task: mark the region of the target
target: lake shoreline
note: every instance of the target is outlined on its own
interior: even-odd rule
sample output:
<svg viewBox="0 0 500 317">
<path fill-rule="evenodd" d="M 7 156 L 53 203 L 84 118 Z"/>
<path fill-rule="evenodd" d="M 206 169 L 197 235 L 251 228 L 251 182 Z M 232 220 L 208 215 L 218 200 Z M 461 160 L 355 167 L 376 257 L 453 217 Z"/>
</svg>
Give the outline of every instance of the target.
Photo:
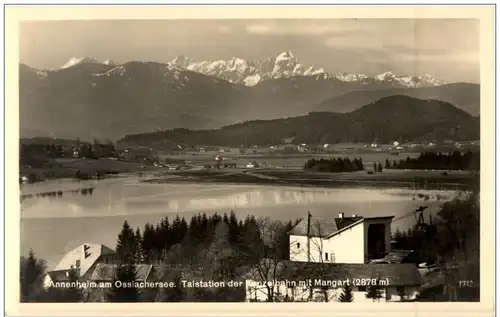
<svg viewBox="0 0 500 317">
<path fill-rule="evenodd" d="M 184 171 L 144 180 L 141 182 L 153 184 L 184 183 L 220 184 L 233 185 L 261 185 L 326 188 L 372 188 L 376 189 L 385 188 L 434 189 L 453 190 L 466 189 L 473 177 L 473 173 L 457 171 L 427 171 L 405 170 L 395 170 L 373 174 L 369 174 L 364 171 L 351 173 L 319 173 L 296 170 L 255 170 L 231 171 L 227 170 L 213 171 L 198 171 L 194 172 Z"/>
</svg>

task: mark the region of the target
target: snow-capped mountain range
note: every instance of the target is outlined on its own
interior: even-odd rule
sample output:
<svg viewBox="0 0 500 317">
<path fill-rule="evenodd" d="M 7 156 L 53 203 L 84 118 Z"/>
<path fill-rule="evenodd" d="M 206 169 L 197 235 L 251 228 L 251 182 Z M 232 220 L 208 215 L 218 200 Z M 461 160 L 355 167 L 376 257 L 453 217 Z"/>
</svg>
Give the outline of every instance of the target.
<svg viewBox="0 0 500 317">
<path fill-rule="evenodd" d="M 362 84 L 379 83 L 386 83 L 396 87 L 411 88 L 439 86 L 447 83 L 429 75 L 421 76 L 399 76 L 389 71 L 373 76 L 357 73 L 338 73 L 334 74 L 327 72 L 322 68 L 319 68 L 314 65 L 305 65 L 301 63 L 298 58 L 293 55 L 291 51 L 287 51 L 262 61 L 249 61 L 236 57 L 229 60 L 205 61 L 195 61 L 183 55 L 177 57 L 168 63 L 170 65 L 226 80 L 232 83 L 248 86 L 253 86 L 265 80 L 298 76 L 314 76 L 318 79 L 336 79 L 343 82 L 357 82 Z M 96 63 L 114 66 L 114 62 L 110 60 L 104 61 L 97 61 L 96 59 L 85 57 L 73 57 L 60 68 L 63 69 L 69 68 L 78 64 L 87 63 Z"/>
</svg>

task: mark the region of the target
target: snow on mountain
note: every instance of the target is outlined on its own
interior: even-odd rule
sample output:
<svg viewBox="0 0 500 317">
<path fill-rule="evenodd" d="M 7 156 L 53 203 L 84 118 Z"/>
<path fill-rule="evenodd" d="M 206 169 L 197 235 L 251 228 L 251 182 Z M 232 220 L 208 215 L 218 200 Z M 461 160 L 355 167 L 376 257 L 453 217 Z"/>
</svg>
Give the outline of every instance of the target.
<svg viewBox="0 0 500 317">
<path fill-rule="evenodd" d="M 388 84 L 394 87 L 409 88 L 436 86 L 442 85 L 446 83 L 429 75 L 417 76 L 399 76 L 390 71 L 385 72 L 374 76 L 370 76 L 359 73 L 349 73 L 341 72 L 334 74 L 329 73 L 315 65 L 305 65 L 299 62 L 299 59 L 289 50 L 262 61 L 249 61 L 236 57 L 227 60 L 205 61 L 195 61 L 183 55 L 178 56 L 168 63 L 171 67 L 177 67 L 211 76 L 228 81 L 232 83 L 248 86 L 254 86 L 265 80 L 285 77 L 304 76 L 312 76 L 319 80 L 337 80 L 342 82 L 346 82 L 366 84 L 375 83 Z M 95 74 L 99 76 L 117 74 L 123 75 L 124 70 L 118 67 L 112 60 L 100 61 L 87 57 L 72 57 L 68 62 L 61 67 L 63 69 L 72 67 L 79 64 L 101 64 L 115 66 L 114 69 L 102 74 Z M 42 78 L 45 74 L 39 74 Z"/>
<path fill-rule="evenodd" d="M 345 82 L 351 82 L 362 81 L 368 78 L 368 76 L 364 74 L 356 73 L 347 73 L 343 72 L 345 73 L 338 73 L 334 76 L 338 79 Z"/>
<path fill-rule="evenodd" d="M 108 60 L 101 62 L 106 65 L 114 66 L 116 64 L 111 60 Z"/>
<path fill-rule="evenodd" d="M 103 61 L 99 61 L 95 59 L 87 57 L 72 57 L 60 68 L 64 69 L 72 67 L 79 64 L 101 64 L 114 66 L 115 64 L 113 61 L 109 60 Z"/>
<path fill-rule="evenodd" d="M 438 86 L 446 83 L 444 81 L 438 80 L 431 76 L 427 74 L 427 75 L 415 77 L 411 76 L 399 76 L 389 71 L 375 76 L 373 77 L 376 81 L 393 83 L 394 84 L 409 88 L 415 88 L 427 86 Z"/>
<path fill-rule="evenodd" d="M 416 77 L 408 76 L 399 76 L 389 71 L 371 77 L 367 75 L 359 73 L 338 73 L 333 75 L 314 65 L 306 66 L 299 61 L 299 59 L 289 50 L 263 61 L 249 61 L 235 57 L 229 60 L 205 61 L 194 61 L 183 55 L 177 57 L 172 60 L 170 64 L 196 72 L 226 80 L 233 83 L 249 86 L 253 86 L 264 80 L 273 79 L 284 77 L 303 76 L 315 76 L 317 80 L 323 79 L 328 80 L 335 79 L 344 82 L 358 82 L 364 84 L 375 82 L 387 83 L 397 87 L 412 88 L 428 86 L 437 86 L 445 83 L 428 75 Z"/>
<path fill-rule="evenodd" d="M 187 57 L 181 55 L 173 59 L 170 64 L 185 68 L 189 70 L 216 77 L 238 84 L 242 84 L 248 86 L 253 86 L 262 81 L 268 79 L 300 75 L 307 76 L 313 76 L 324 72 L 324 69 L 316 69 L 313 65 L 306 69 L 292 53 L 291 50 L 280 54 L 273 58 L 270 58 L 264 61 L 249 61 L 236 57 L 229 60 L 207 61 L 195 62 Z"/>
</svg>

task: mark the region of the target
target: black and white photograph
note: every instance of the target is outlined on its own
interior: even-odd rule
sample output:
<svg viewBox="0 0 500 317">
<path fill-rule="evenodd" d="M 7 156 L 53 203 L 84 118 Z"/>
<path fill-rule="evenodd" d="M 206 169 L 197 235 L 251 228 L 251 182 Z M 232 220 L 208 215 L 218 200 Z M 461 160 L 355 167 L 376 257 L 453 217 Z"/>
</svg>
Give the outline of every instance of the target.
<svg viewBox="0 0 500 317">
<path fill-rule="evenodd" d="M 300 18 L 300 13 L 283 18 L 156 18 L 20 20 L 18 27 L 18 178 L 19 194 L 19 303 L 202 303 L 209 302 L 242 303 L 321 303 L 337 305 L 383 303 L 414 303 L 480 302 L 494 295 L 481 292 L 481 273 L 482 238 L 484 215 L 493 220 L 494 206 L 480 204 L 480 172 L 485 158 L 482 146 L 494 147 L 490 134 L 488 144 L 481 143 L 485 109 L 491 114 L 495 103 L 483 104 L 481 74 L 481 24 L 479 18 L 427 17 L 366 18 L 362 17 Z"/>
</svg>

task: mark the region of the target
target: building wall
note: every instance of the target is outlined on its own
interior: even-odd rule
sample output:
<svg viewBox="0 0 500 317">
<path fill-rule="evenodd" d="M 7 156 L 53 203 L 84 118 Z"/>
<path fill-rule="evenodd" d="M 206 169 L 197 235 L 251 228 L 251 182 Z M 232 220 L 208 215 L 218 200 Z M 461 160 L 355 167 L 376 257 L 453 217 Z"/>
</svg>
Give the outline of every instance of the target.
<svg viewBox="0 0 500 317">
<path fill-rule="evenodd" d="M 310 250 L 311 254 L 310 259 L 311 262 L 333 263 L 365 263 L 365 231 L 363 223 L 360 223 L 328 239 L 313 237 L 310 240 Z M 307 236 L 302 236 L 290 235 L 290 261 L 308 262 L 307 251 Z"/>
<path fill-rule="evenodd" d="M 354 226 L 345 230 L 325 241 L 325 252 L 329 252 L 329 263 L 365 263 L 366 243 L 364 223 L 362 222 Z M 331 253 L 334 253 L 334 260 L 332 257 Z"/>
<path fill-rule="evenodd" d="M 289 239 L 290 241 L 290 245 L 289 258 L 291 261 L 304 262 L 308 262 L 308 257 L 307 237 L 305 236 L 290 235 Z M 311 236 L 310 241 L 311 262 L 320 262 L 322 258 L 319 258 L 320 250 L 321 252 L 322 238 L 312 237 Z"/>
</svg>

